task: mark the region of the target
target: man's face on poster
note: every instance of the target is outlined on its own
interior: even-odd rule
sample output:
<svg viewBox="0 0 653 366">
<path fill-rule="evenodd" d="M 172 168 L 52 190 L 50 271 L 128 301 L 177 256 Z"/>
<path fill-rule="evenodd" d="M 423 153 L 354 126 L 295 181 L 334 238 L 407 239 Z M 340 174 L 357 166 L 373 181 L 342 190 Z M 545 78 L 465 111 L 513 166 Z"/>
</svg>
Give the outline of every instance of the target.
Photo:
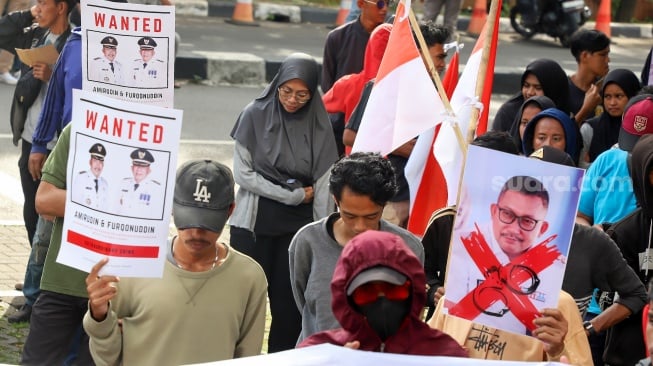
<svg viewBox="0 0 653 366">
<path fill-rule="evenodd" d="M 529 195 L 516 191 L 506 190 L 499 198 L 497 203 L 491 205 L 492 226 L 495 239 L 505 254 L 512 260 L 520 255 L 530 248 L 535 242 L 548 228 L 548 224 L 545 220 L 547 213 L 547 208 L 542 198 L 535 195 Z"/>
<path fill-rule="evenodd" d="M 142 58 L 143 62 L 149 62 L 153 57 L 155 53 L 154 49 L 148 48 L 149 49 L 143 48 L 140 49 L 140 54 Z"/>
<path fill-rule="evenodd" d="M 97 178 L 99 178 L 102 172 L 104 165 L 104 161 L 98 159 L 94 157 L 91 157 L 89 162 L 91 171 L 93 175 Z"/>
<path fill-rule="evenodd" d="M 113 62 L 116 56 L 117 50 L 115 47 L 103 46 L 102 52 L 108 61 Z"/>
<path fill-rule="evenodd" d="M 134 165 L 136 164 L 132 165 L 132 171 L 135 183 L 139 183 L 141 182 L 149 175 L 150 171 L 150 166 Z"/>
</svg>

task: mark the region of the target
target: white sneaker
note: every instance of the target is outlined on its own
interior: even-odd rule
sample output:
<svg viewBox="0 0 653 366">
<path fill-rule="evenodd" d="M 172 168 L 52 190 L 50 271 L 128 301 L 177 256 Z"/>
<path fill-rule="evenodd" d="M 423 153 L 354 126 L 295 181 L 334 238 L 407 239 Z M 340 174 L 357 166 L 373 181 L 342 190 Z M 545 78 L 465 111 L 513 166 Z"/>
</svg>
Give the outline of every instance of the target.
<svg viewBox="0 0 653 366">
<path fill-rule="evenodd" d="M 16 85 L 17 81 L 17 79 L 16 78 L 12 76 L 10 72 L 0 73 L 0 83 L 3 83 L 11 85 Z"/>
</svg>

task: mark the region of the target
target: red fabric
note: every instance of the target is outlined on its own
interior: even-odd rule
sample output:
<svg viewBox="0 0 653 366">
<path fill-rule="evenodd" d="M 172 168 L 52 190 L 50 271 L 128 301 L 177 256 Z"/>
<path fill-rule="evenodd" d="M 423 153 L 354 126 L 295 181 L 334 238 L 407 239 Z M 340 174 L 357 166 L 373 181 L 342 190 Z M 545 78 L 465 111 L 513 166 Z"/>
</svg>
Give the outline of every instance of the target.
<svg viewBox="0 0 653 366">
<path fill-rule="evenodd" d="M 647 332 L 646 333 L 648 321 L 648 316 L 650 305 L 650 303 L 647 303 L 643 309 L 642 324 L 642 328 L 644 339 L 644 344 L 648 345 Z M 649 347 L 645 347 L 646 351 L 646 357 L 649 357 L 650 355 Z"/>
<path fill-rule="evenodd" d="M 345 123 L 349 120 L 351 114 L 358 103 L 363 89 L 366 83 L 375 78 L 380 66 L 389 38 L 393 25 L 384 23 L 375 28 L 371 35 L 366 47 L 363 70 L 359 73 L 346 75 L 337 80 L 332 87 L 323 97 L 323 102 L 328 113 L 336 113 L 341 112 L 345 114 Z"/>
<path fill-rule="evenodd" d="M 443 172 L 430 149 L 426 162 L 418 190 L 409 216 L 408 227 L 409 231 L 418 236 L 423 236 L 426 230 L 428 223 L 433 212 L 447 205 L 447 198 L 446 180 Z M 444 78 L 442 83 L 448 98 L 451 98 L 458 82 L 459 74 L 459 52 L 456 51 L 448 64 Z M 435 143 L 441 125 L 437 125 L 431 146 Z"/>
<path fill-rule="evenodd" d="M 422 264 L 399 236 L 385 232 L 370 230 L 356 236 L 346 245 L 336 265 L 331 285 L 333 311 L 342 328 L 317 333 L 304 340 L 298 347 L 327 343 L 342 345 L 356 340 L 360 342 L 360 350 L 379 351 L 383 342 L 385 344 L 384 352 L 417 355 L 431 355 L 467 357 L 467 352 L 452 338 L 446 334 L 431 328 L 419 318 L 425 303 L 425 276 Z M 360 272 L 375 266 L 387 266 L 407 276 L 412 285 L 411 309 L 408 316 L 397 333 L 382 342 L 366 321 L 362 314 L 353 307 L 346 294 L 346 290 L 350 283 Z"/>
<path fill-rule="evenodd" d="M 491 98 L 493 83 L 498 39 L 500 15 L 502 7 L 502 0 L 498 0 L 498 9 L 496 17 L 494 20 L 488 18 L 488 21 L 492 20 L 494 23 L 494 31 L 491 35 L 490 43 L 490 50 L 483 89 L 481 96 L 481 102 L 485 107 L 481 113 L 476 130 L 476 136 L 483 135 L 487 130 Z M 488 23 L 486 22 L 485 28 L 483 31 L 483 37 L 487 37 L 487 33 Z"/>
</svg>

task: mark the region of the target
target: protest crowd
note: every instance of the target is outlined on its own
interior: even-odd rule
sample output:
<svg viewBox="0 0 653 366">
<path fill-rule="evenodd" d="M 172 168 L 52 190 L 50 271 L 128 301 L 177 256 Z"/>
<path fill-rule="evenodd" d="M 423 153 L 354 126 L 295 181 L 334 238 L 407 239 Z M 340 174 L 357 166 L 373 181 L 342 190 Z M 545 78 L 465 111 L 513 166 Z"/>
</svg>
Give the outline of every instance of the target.
<svg viewBox="0 0 653 366">
<path fill-rule="evenodd" d="M 481 67 L 497 43 L 490 17 L 499 15 L 493 0 L 484 35 L 459 76 L 455 23 L 461 1 L 429 1 L 429 16 L 421 22 L 408 15 L 411 2 L 354 0 L 359 15 L 328 33 L 321 67 L 313 57 L 304 53 L 289 54 L 262 93 L 243 108 L 230 133 L 234 141 L 233 170 L 211 158 L 176 162 L 176 151 L 151 145 L 175 135 L 164 127 L 140 131 L 141 144 L 132 142 L 116 121 L 108 140 L 95 139 L 110 130 L 78 117 L 82 99 L 118 113 L 142 113 L 129 102 L 106 102 L 112 97 L 137 92 L 159 103 L 142 112 L 173 118 L 171 97 L 175 33 L 157 39 L 144 34 L 101 34 L 89 42 L 83 24 L 71 25 L 72 13 L 105 6 L 118 14 L 132 8 L 99 0 L 86 5 L 75 0 L 40 0 L 27 9 L 16 9 L 0 18 L 0 48 L 10 53 L 51 45 L 58 53 L 57 63 L 21 63 L 11 110 L 13 144 L 21 147 L 19 166 L 25 201 L 23 214 L 31 251 L 21 289 L 27 302 L 7 319 L 13 323 L 30 322 L 21 358 L 23 365 L 176 365 L 214 362 L 311 348 L 325 343 L 353 350 L 419 356 L 441 356 L 493 360 L 620 366 L 651 365 L 653 358 L 653 126 L 653 47 L 638 76 L 628 69 L 610 69 L 610 37 L 599 30 L 580 29 L 569 38 L 569 60 L 577 70 L 568 76 L 558 60 L 540 58 L 524 65 L 521 83 L 492 119 L 488 116 L 489 96 L 478 79 L 492 86 L 492 71 Z M 131 229 L 133 237 L 153 236 L 171 216 L 174 234 L 159 243 L 158 257 L 156 275 L 139 276 L 113 270 L 140 262 L 119 262 L 134 253 L 148 253 L 148 248 L 134 244 L 123 252 L 109 241 Z M 102 216 L 113 218 L 101 235 L 75 236 L 73 222 L 105 226 Z M 102 84 L 106 100 L 78 94 L 88 83 Z M 63 264 L 73 245 L 98 254 Z M 131 65 L 117 61 L 128 40 L 134 50 Z M 445 25 L 433 20 L 445 4 Z M 272 317 L 265 345 L 266 314 Z M 0 79 L 14 81 L 0 66 Z M 229 243 L 218 239 L 228 229 Z M 411 100 L 401 98 L 410 89 Z"/>
</svg>

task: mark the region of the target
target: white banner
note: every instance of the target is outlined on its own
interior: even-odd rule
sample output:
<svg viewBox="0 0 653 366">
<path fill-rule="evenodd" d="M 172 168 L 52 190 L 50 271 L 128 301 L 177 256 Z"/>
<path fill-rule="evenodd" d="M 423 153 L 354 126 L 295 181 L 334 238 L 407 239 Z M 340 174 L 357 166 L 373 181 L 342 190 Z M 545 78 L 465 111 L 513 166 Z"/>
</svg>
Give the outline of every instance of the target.
<svg viewBox="0 0 653 366">
<path fill-rule="evenodd" d="M 286 366 L 324 366 L 328 365 L 351 366 L 371 365 L 380 366 L 386 365 L 393 366 L 399 365 L 404 366 L 427 366 L 490 365 L 515 366 L 536 365 L 562 365 L 556 362 L 526 362 L 504 361 L 492 361 L 476 359 L 445 357 L 404 355 L 388 353 L 361 351 L 328 344 L 290 350 L 271 354 L 210 363 L 195 364 L 195 366 L 208 365 L 232 366 L 243 365 Z"/>
<path fill-rule="evenodd" d="M 161 277 L 163 269 L 172 206 L 177 158 L 182 122 L 182 111 L 173 109 L 124 102 L 84 91 L 74 90 L 74 106 L 67 172 L 68 182 L 62 243 L 57 262 L 88 272 L 102 257 L 111 257 L 110 261 L 103 269 L 103 273 L 128 277 Z"/>
<path fill-rule="evenodd" d="M 122 100 L 172 108 L 174 91 L 175 6 L 148 5 L 110 2 L 99 0 L 90 0 L 81 2 L 82 24 L 82 51 L 83 89 Z"/>
</svg>

